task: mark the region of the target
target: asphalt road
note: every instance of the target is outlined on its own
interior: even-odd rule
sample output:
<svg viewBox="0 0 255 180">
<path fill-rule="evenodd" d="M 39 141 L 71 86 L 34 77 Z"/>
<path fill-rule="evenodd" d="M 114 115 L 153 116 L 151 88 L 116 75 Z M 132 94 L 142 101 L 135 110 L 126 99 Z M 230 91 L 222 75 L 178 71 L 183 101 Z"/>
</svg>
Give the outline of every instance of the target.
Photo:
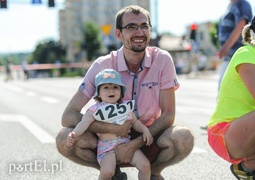
<svg viewBox="0 0 255 180">
<path fill-rule="evenodd" d="M 89 180 L 96 180 L 99 172 L 96 170 L 78 165 L 61 156 L 57 151 L 55 146 L 54 139 L 61 127 L 60 121 L 63 110 L 81 82 L 82 78 L 44 79 L 29 79 L 28 81 L 18 80 L 7 82 L 3 82 L 0 75 L 0 127 L 1 137 L 0 141 L 1 145 L 0 152 L 0 179 L 21 180 L 19 179 L 34 180 L 47 180 L 51 179 L 62 180 L 68 180 L 73 179 L 78 180 L 82 179 Z M 205 130 L 200 129 L 201 126 L 205 126 L 211 115 L 216 102 L 217 90 L 217 79 L 218 75 L 214 73 L 210 73 L 196 77 L 179 76 L 179 80 L 182 86 L 176 92 L 176 119 L 175 124 L 186 126 L 191 129 L 195 137 L 195 146 L 191 154 L 184 160 L 180 163 L 167 168 L 162 173 L 166 180 L 178 180 L 182 179 L 195 180 L 235 180 L 229 169 L 230 164 L 218 157 L 210 148 L 207 143 L 207 136 Z M 137 170 L 134 168 L 123 168 L 122 170 L 126 172 L 129 180 L 137 180 Z"/>
</svg>

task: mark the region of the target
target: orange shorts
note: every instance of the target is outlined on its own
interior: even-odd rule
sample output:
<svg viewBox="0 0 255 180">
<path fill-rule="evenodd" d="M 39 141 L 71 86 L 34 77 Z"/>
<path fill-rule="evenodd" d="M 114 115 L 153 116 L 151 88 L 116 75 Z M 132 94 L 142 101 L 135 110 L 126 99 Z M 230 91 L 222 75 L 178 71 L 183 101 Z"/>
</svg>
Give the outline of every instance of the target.
<svg viewBox="0 0 255 180">
<path fill-rule="evenodd" d="M 207 132 L 208 136 L 208 140 L 209 144 L 216 154 L 218 155 L 225 160 L 231 163 L 232 164 L 238 164 L 243 161 L 246 161 L 246 158 L 234 159 L 231 158 L 228 152 L 226 145 L 224 136 L 232 122 L 222 122 L 208 128 Z"/>
</svg>

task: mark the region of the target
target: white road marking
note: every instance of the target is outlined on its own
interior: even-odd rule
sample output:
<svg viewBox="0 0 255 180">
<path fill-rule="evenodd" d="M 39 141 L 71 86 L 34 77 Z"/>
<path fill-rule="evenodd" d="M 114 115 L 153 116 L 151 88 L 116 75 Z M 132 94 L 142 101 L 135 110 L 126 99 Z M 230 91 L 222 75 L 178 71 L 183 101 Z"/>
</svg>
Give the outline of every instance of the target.
<svg viewBox="0 0 255 180">
<path fill-rule="evenodd" d="M 0 84 L 0 86 L 9 90 L 17 93 L 21 93 L 25 92 L 26 95 L 32 97 L 34 97 L 39 96 L 40 98 L 42 101 L 54 104 L 59 103 L 59 100 L 55 98 L 46 96 L 40 96 L 35 92 L 31 91 L 28 91 L 22 88 L 15 86 L 7 84 Z"/>
<path fill-rule="evenodd" d="M 207 153 L 207 151 L 201 148 L 195 147 L 194 147 L 191 153 Z"/>
<path fill-rule="evenodd" d="M 14 92 L 23 92 L 24 90 L 24 89 L 19 87 L 13 86 L 6 84 L 1 84 L 1 88 L 2 87 L 6 89 L 10 90 Z"/>
<path fill-rule="evenodd" d="M 55 98 L 45 96 L 41 96 L 43 97 L 40 97 L 40 99 L 46 102 L 50 103 L 55 104 L 59 102 L 60 101 Z"/>
<path fill-rule="evenodd" d="M 16 122 L 20 123 L 32 134 L 42 143 L 55 143 L 55 139 L 48 133 L 46 131 L 36 124 L 31 120 L 24 115 L 18 115 L 4 114 L 0 114 L 0 123 L 1 121 L 8 122 Z"/>
<path fill-rule="evenodd" d="M 36 93 L 32 91 L 27 91 L 26 94 L 28 96 L 33 97 L 37 96 L 37 93 Z"/>
</svg>

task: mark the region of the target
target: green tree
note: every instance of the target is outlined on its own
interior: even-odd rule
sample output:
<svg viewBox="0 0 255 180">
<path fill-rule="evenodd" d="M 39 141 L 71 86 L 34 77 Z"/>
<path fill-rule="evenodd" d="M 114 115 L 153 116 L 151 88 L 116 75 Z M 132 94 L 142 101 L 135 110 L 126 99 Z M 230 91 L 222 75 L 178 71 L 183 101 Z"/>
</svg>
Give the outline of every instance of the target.
<svg viewBox="0 0 255 180">
<path fill-rule="evenodd" d="M 219 49 L 219 45 L 218 34 L 218 28 L 219 22 L 214 22 L 209 31 L 212 44 L 218 49 Z"/>
<path fill-rule="evenodd" d="M 58 60 L 62 63 L 65 63 L 66 61 L 66 51 L 58 42 L 48 39 L 50 40 L 44 40 L 38 43 L 32 55 L 29 63 L 33 63 L 31 62 L 36 61 L 40 64 L 51 63 L 55 63 L 57 59 Z"/>
<path fill-rule="evenodd" d="M 84 40 L 82 44 L 82 48 L 86 50 L 87 51 L 87 55 L 88 61 L 92 61 L 94 56 L 97 54 L 95 53 L 99 53 L 101 46 L 102 42 L 101 44 L 100 32 L 100 28 L 93 22 L 85 22 L 84 25 Z"/>
</svg>

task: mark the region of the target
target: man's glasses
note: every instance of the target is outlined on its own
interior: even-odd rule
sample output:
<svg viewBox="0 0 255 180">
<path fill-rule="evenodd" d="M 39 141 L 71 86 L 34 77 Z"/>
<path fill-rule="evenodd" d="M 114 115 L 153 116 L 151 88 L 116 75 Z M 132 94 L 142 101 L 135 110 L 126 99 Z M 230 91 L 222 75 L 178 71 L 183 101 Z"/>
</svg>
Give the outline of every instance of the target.
<svg viewBox="0 0 255 180">
<path fill-rule="evenodd" d="M 146 31 L 150 30 L 150 27 L 152 27 L 148 24 L 143 24 L 139 26 L 138 25 L 134 24 L 129 24 L 120 28 L 125 29 L 129 31 L 130 32 L 132 32 L 138 30 L 139 27 L 140 27 L 142 31 L 146 32 Z"/>
</svg>

